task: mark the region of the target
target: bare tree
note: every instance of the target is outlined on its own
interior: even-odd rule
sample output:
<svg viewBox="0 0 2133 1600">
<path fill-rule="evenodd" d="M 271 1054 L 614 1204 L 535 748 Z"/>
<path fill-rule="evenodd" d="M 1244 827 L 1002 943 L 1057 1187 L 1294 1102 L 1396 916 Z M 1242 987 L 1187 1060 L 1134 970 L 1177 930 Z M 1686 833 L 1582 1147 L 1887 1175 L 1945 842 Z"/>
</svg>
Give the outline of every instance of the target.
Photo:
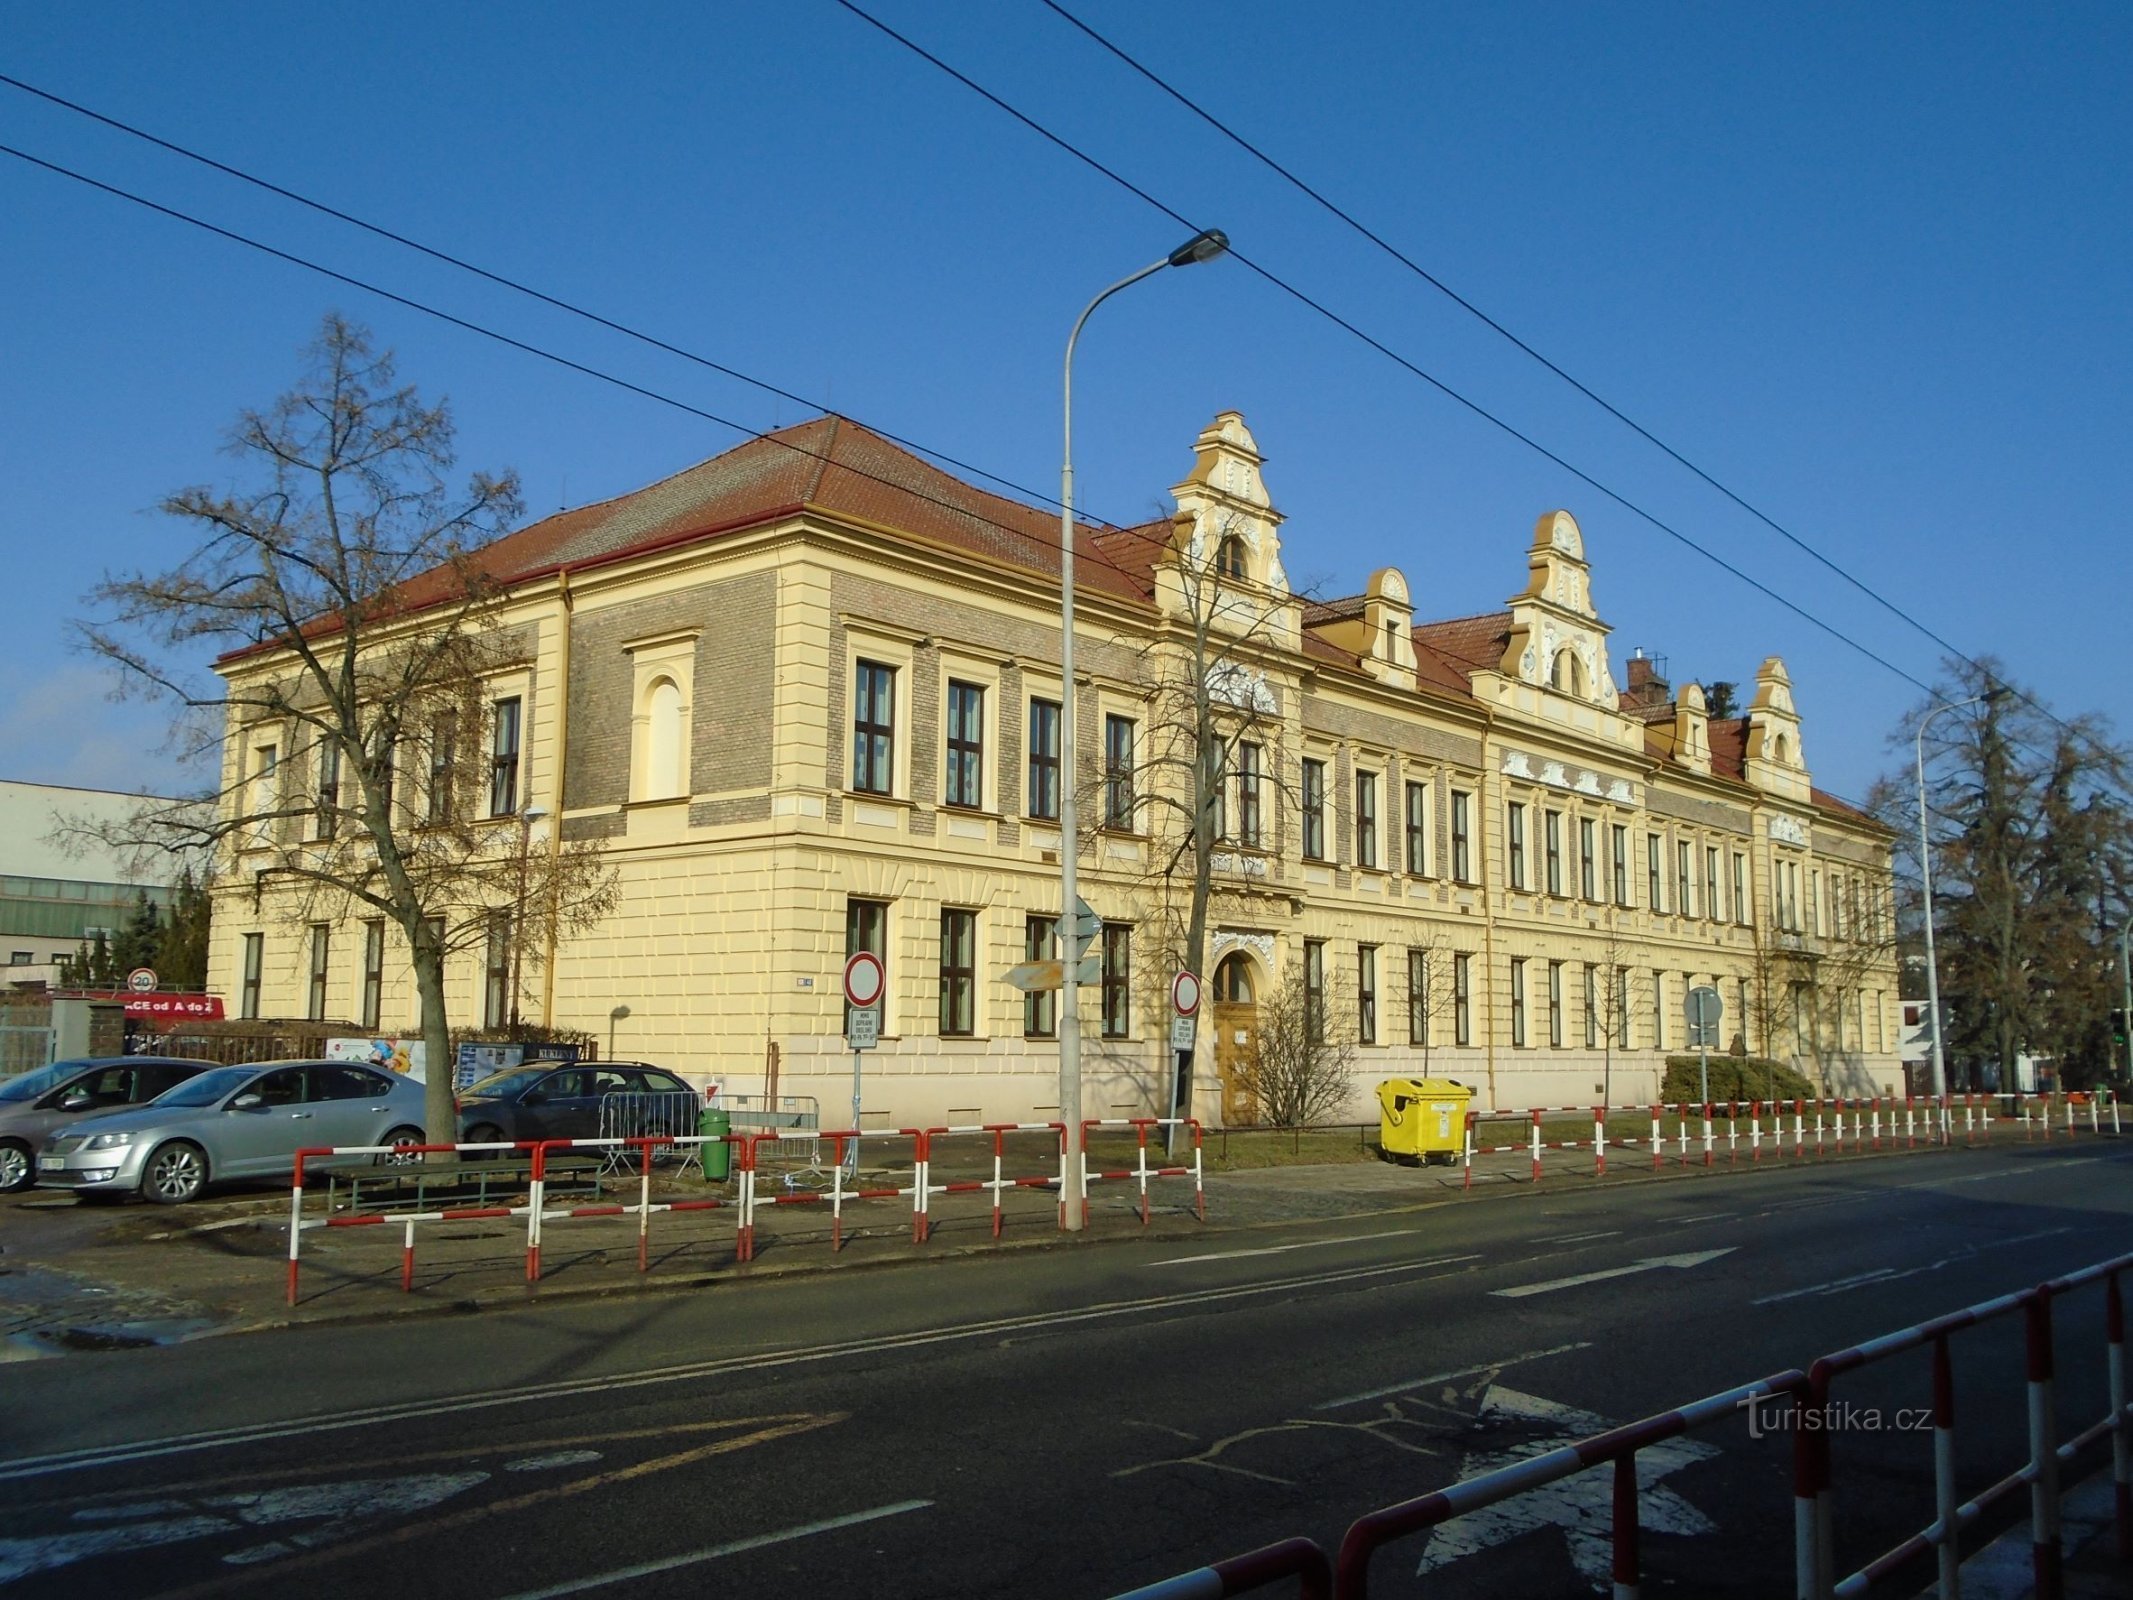
<svg viewBox="0 0 2133 1600">
<path fill-rule="evenodd" d="M 1632 976 L 1631 950 L 1618 929 L 1611 909 L 1594 947 L 1594 958 L 1587 966 L 1588 1002 L 1603 1053 L 1602 1105 L 1612 1107 L 1612 1064 L 1615 1051 L 1629 1049 L 1631 1029 L 1647 1012 L 1637 999 Z"/>
<path fill-rule="evenodd" d="M 529 950 L 599 919 L 614 904 L 615 876 L 595 847 L 536 842 L 515 787 L 476 755 L 489 747 L 491 677 L 525 659 L 530 643 L 499 623 L 504 594 L 482 569 L 479 552 L 521 509 L 515 476 L 476 473 L 452 489 L 454 428 L 446 405 L 423 403 L 363 330 L 329 314 L 297 386 L 266 410 L 243 413 L 228 448 L 252 473 L 240 489 L 185 488 L 161 507 L 196 533 L 197 547 L 168 572 L 112 574 L 90 594 L 99 619 L 79 626 L 88 650 L 120 668 L 131 685 L 182 707 L 200 759 L 220 768 L 213 803 L 144 809 L 133 842 L 216 851 L 223 895 L 250 893 L 255 912 L 297 923 L 334 922 L 359 908 L 396 924 L 410 948 L 427 1058 L 426 1132 L 440 1138 L 455 1130 L 443 967 L 449 952 L 501 937 Z M 219 652 L 211 678 L 195 666 L 207 650 Z"/>
<path fill-rule="evenodd" d="M 1406 978 L 1411 1038 L 1422 1047 L 1424 1076 L 1429 1077 L 1434 1035 L 1442 1019 L 1450 1014 L 1457 1002 L 1456 958 L 1463 952 L 1442 934 L 1432 929 L 1409 935 Z"/>
<path fill-rule="evenodd" d="M 1283 1127 L 1310 1126 L 1344 1107 L 1352 1093 L 1351 1070 L 1355 1047 L 1350 1040 L 1333 1038 L 1326 1025 L 1326 1009 L 1332 997 L 1310 995 L 1299 963 L 1260 1003 L 1257 1028 L 1239 1069 L 1246 1092 L 1255 1103 L 1260 1121 Z"/>
</svg>

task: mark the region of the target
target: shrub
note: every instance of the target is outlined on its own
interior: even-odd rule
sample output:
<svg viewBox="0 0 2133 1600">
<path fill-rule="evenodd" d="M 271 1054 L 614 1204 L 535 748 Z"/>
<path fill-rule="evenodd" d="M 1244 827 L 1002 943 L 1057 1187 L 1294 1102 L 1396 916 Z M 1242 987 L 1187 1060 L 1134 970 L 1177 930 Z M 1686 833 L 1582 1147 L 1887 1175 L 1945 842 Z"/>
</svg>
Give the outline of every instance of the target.
<svg viewBox="0 0 2133 1600">
<path fill-rule="evenodd" d="M 1713 1054 L 1709 1061 L 1709 1094 L 1713 1102 L 1811 1098 L 1818 1092 L 1803 1074 L 1786 1064 L 1763 1058 Z M 1701 1058 L 1693 1055 L 1671 1055 L 1666 1058 L 1666 1069 L 1660 1096 L 1665 1103 L 1696 1103 L 1702 1094 Z"/>
</svg>

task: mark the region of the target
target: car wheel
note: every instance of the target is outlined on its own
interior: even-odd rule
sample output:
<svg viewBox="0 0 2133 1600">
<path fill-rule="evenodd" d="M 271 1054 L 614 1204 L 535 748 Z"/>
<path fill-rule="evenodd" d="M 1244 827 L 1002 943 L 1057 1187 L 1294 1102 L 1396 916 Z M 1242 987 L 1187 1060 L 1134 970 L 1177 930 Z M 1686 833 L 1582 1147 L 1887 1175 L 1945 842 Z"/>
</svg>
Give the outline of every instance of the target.
<svg viewBox="0 0 2133 1600">
<path fill-rule="evenodd" d="M 157 1204 L 172 1205 L 186 1203 L 196 1199 L 205 1187 L 208 1171 L 205 1153 L 200 1147 L 187 1141 L 173 1141 L 154 1150 L 144 1165 L 140 1191 L 145 1198 Z"/>
<path fill-rule="evenodd" d="M 0 1141 L 0 1193 L 13 1192 L 30 1187 L 35 1175 L 35 1163 L 30 1147 L 15 1140 Z"/>
<path fill-rule="evenodd" d="M 463 1137 L 463 1143 L 474 1144 L 503 1143 L 506 1137 L 501 1128 L 488 1124 L 481 1124 L 468 1129 Z M 497 1151 L 470 1152 L 466 1159 L 475 1160 L 496 1160 L 508 1152 Z"/>
<path fill-rule="evenodd" d="M 403 1125 L 388 1132 L 380 1142 L 391 1145 L 411 1144 L 420 1145 L 426 1140 L 422 1129 Z M 381 1166 L 396 1166 L 420 1164 L 424 1159 L 421 1154 L 381 1153 L 374 1158 L 374 1164 Z"/>
</svg>

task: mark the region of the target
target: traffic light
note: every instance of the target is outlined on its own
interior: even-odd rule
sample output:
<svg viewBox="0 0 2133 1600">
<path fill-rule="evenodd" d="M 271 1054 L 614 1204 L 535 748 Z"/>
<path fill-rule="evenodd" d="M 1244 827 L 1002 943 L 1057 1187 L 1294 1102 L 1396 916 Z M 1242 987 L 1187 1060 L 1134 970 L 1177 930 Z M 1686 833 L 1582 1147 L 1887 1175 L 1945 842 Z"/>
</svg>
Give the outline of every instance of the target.
<svg viewBox="0 0 2133 1600">
<path fill-rule="evenodd" d="M 2121 1008 L 2113 1008 L 2110 1014 L 2110 1023 L 2112 1040 L 2114 1047 L 2123 1048 L 2127 1042 L 2126 1012 Z"/>
</svg>

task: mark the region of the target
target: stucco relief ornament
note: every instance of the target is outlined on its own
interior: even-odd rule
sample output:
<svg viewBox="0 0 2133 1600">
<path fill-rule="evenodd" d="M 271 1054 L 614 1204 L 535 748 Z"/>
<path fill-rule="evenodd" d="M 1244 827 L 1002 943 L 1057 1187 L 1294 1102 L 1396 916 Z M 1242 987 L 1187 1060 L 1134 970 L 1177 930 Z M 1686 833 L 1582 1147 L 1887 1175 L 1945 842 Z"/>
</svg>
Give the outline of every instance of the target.
<svg viewBox="0 0 2133 1600">
<path fill-rule="evenodd" d="M 1211 946 L 1214 956 L 1219 957 L 1236 950 L 1243 950 L 1257 956 L 1266 967 L 1272 969 L 1274 942 L 1273 935 L 1217 931 L 1213 936 Z"/>
<path fill-rule="evenodd" d="M 1231 662 L 1218 662 L 1207 668 L 1204 685 L 1211 698 L 1225 704 L 1265 714 L 1277 713 L 1278 702 L 1263 673 Z"/>
</svg>

